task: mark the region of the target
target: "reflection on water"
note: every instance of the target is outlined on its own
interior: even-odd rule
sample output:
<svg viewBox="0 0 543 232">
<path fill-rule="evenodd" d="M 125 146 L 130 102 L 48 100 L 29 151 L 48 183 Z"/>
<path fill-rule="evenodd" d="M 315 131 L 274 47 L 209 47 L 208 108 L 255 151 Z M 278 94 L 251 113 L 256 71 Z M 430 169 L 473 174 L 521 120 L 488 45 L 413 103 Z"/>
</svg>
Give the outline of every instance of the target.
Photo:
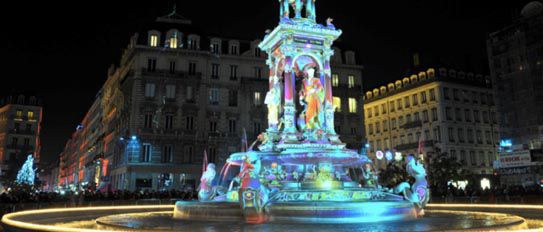
<svg viewBox="0 0 543 232">
<path fill-rule="evenodd" d="M 498 226 L 518 224 L 523 220 L 518 217 L 504 214 L 449 211 L 435 210 L 428 212 L 424 218 L 415 221 L 361 224 L 273 224 L 275 223 L 253 225 L 236 222 L 202 222 L 178 220 L 173 219 L 171 212 L 140 213 L 136 214 L 125 214 L 108 216 L 97 219 L 98 222 L 110 225 L 115 225 L 115 227 L 101 225 L 97 225 L 94 220 L 73 222 L 60 224 L 55 224 L 64 227 L 93 229 L 110 230 L 126 230 L 130 228 L 137 231 L 152 230 L 179 231 L 200 231 L 204 232 L 241 231 L 300 231 L 304 232 L 341 230 L 342 231 L 431 231 L 458 230 L 478 228 L 497 229 Z"/>
</svg>

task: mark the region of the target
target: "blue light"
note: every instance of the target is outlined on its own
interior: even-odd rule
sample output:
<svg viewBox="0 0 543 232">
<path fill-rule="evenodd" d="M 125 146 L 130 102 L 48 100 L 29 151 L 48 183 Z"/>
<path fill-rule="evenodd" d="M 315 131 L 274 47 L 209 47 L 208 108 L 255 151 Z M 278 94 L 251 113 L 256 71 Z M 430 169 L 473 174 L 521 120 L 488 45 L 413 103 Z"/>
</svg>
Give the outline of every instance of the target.
<svg viewBox="0 0 543 232">
<path fill-rule="evenodd" d="M 512 140 L 510 139 L 502 139 L 504 140 L 500 140 L 500 147 L 512 147 L 513 143 L 512 145 Z"/>
<path fill-rule="evenodd" d="M 122 137 L 121 136 L 120 141 L 124 141 L 124 137 Z"/>
<path fill-rule="evenodd" d="M 370 148 L 370 144 L 368 143 L 366 143 L 365 146 L 366 148 Z"/>
<path fill-rule="evenodd" d="M 133 140 L 137 140 L 137 136 L 132 136 L 131 139 Z"/>
</svg>

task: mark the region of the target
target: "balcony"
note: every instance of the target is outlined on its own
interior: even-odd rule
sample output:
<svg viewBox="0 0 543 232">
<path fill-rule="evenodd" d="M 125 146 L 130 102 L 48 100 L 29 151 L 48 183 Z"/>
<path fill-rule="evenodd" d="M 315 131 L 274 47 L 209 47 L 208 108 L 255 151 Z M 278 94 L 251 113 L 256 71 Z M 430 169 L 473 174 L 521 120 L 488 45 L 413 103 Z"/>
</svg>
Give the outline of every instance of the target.
<svg viewBox="0 0 543 232">
<path fill-rule="evenodd" d="M 171 72 L 170 70 L 158 69 L 154 70 L 156 71 L 150 71 L 145 68 L 142 68 L 141 71 L 144 76 L 166 77 L 170 78 L 191 79 L 196 79 L 200 80 L 203 74 L 198 72 L 194 73 L 190 73 L 186 71 L 179 71 Z"/>
<path fill-rule="evenodd" d="M 417 149 L 419 145 L 419 143 L 417 142 L 415 143 L 411 143 L 398 145 L 394 148 L 399 151 L 414 149 Z M 433 147 L 434 145 L 434 141 L 432 140 L 428 141 L 424 141 L 424 147 Z"/>
<path fill-rule="evenodd" d="M 12 134 L 25 135 L 35 135 L 35 131 L 33 130 L 28 130 L 24 129 L 26 130 L 17 129 L 13 129 L 8 132 Z"/>
<path fill-rule="evenodd" d="M 422 126 L 422 121 L 418 120 L 416 121 L 414 121 L 406 123 L 399 127 L 402 129 L 405 129 L 418 128 Z"/>
</svg>

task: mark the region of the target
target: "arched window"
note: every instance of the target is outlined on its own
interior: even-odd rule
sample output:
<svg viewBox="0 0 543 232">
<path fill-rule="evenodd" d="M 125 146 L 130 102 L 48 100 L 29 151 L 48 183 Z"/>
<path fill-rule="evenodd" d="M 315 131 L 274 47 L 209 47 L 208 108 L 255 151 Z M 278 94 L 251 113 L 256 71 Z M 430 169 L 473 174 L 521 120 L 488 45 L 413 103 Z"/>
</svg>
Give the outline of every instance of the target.
<svg viewBox="0 0 543 232">
<path fill-rule="evenodd" d="M 173 30 L 168 31 L 167 36 L 166 34 L 167 38 L 166 42 L 167 44 L 166 46 L 170 48 L 175 49 L 181 47 L 180 45 L 182 45 L 182 36 L 180 32 L 176 29 L 171 29 Z"/>
<path fill-rule="evenodd" d="M 19 95 L 17 99 L 17 104 L 23 105 L 25 102 L 25 96 L 23 95 Z"/>
<path fill-rule="evenodd" d="M 155 30 L 152 30 L 148 32 L 148 46 L 155 47 L 159 46 L 160 44 L 160 32 L 159 32 Z"/>
</svg>

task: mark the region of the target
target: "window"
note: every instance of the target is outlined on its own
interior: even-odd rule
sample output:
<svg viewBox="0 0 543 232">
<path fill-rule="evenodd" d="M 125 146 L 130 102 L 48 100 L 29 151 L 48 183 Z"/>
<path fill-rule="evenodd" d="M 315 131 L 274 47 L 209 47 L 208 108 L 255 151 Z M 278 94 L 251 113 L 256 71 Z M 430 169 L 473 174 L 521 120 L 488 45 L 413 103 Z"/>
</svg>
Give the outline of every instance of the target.
<svg viewBox="0 0 543 232">
<path fill-rule="evenodd" d="M 144 128 L 150 129 L 151 127 L 152 129 L 153 119 L 153 114 L 151 113 L 146 113 L 144 117 Z"/>
<path fill-rule="evenodd" d="M 235 133 L 236 131 L 236 125 L 237 123 L 235 119 L 230 119 L 229 122 L 229 133 Z"/>
<path fill-rule="evenodd" d="M 489 116 L 488 111 L 484 111 L 482 112 L 483 122 L 485 123 L 489 123 Z"/>
<path fill-rule="evenodd" d="M 376 133 L 380 133 L 380 124 L 381 123 L 377 122 L 375 124 L 375 131 Z"/>
<path fill-rule="evenodd" d="M 382 104 L 381 107 L 381 112 L 382 114 L 386 114 L 387 113 L 386 108 L 386 104 Z"/>
<path fill-rule="evenodd" d="M 385 119 L 382 123 L 382 127 L 384 132 L 387 132 L 388 130 L 388 121 L 386 120 Z"/>
<path fill-rule="evenodd" d="M 474 120 L 475 122 L 479 123 L 480 121 L 480 115 L 478 110 L 474 110 L 473 112 Z"/>
<path fill-rule="evenodd" d="M 405 108 L 409 108 L 410 106 L 410 100 L 408 96 L 404 97 L 404 104 Z"/>
<path fill-rule="evenodd" d="M 237 80 L 237 74 L 238 66 L 236 65 L 230 65 L 230 80 L 234 81 Z"/>
<path fill-rule="evenodd" d="M 490 131 L 485 131 L 485 136 L 486 142 L 489 146 L 490 145 L 492 144 L 491 140 L 492 140 Z"/>
<path fill-rule="evenodd" d="M 394 112 L 395 110 L 395 106 L 393 101 L 391 101 L 390 103 L 389 101 L 389 106 L 390 112 Z"/>
<path fill-rule="evenodd" d="M 356 128 L 352 127 L 354 128 L 351 128 L 351 135 L 356 135 L 356 130 L 357 132 Z"/>
<path fill-rule="evenodd" d="M 217 152 L 216 148 L 212 147 L 211 146 L 208 150 L 209 160 L 210 163 L 215 163 L 217 160 Z"/>
<path fill-rule="evenodd" d="M 452 114 L 451 109 L 450 107 L 446 107 L 445 110 L 445 116 L 447 120 L 452 120 Z"/>
<path fill-rule="evenodd" d="M 339 97 L 333 97 L 333 103 L 334 111 L 337 112 L 341 112 L 341 98 Z"/>
<path fill-rule="evenodd" d="M 399 116 L 398 119 L 398 126 L 401 127 L 402 126 L 404 121 L 403 120 L 403 116 Z"/>
<path fill-rule="evenodd" d="M 165 118 L 165 129 L 173 129 L 173 125 L 174 117 L 173 115 L 166 115 Z"/>
<path fill-rule="evenodd" d="M 196 74 L 196 72 L 197 64 L 194 62 L 189 62 L 189 67 L 188 71 L 190 75 L 192 75 Z"/>
<path fill-rule="evenodd" d="M 193 36 L 189 36 L 188 41 L 188 47 L 189 49 L 194 50 L 198 49 L 199 45 L 198 47 L 198 39 Z"/>
<path fill-rule="evenodd" d="M 219 89 L 217 88 L 210 88 L 209 91 L 209 104 L 214 105 L 218 105 L 219 103 Z"/>
<path fill-rule="evenodd" d="M 394 118 L 392 119 L 391 120 L 391 129 L 396 129 L 396 119 Z"/>
<path fill-rule="evenodd" d="M 140 158 L 140 162 L 142 162 L 146 163 L 151 162 L 152 153 L 151 146 L 150 144 L 144 144 L 142 147 L 142 152 Z"/>
<path fill-rule="evenodd" d="M 477 143 L 479 144 L 483 144 L 482 132 L 479 130 L 477 130 L 476 133 Z"/>
<path fill-rule="evenodd" d="M 254 106 L 260 106 L 262 103 L 261 97 L 261 93 L 259 92 L 254 92 L 254 97 L 253 102 Z"/>
<path fill-rule="evenodd" d="M 449 93 L 449 89 L 445 87 L 444 89 L 443 87 L 443 95 L 445 100 L 449 100 L 450 98 Z"/>
<path fill-rule="evenodd" d="M 238 55 L 239 53 L 239 49 L 237 44 L 231 44 L 230 49 L 230 54 L 233 55 Z"/>
<path fill-rule="evenodd" d="M 419 95 L 416 94 L 412 95 L 412 101 L 413 103 L 412 102 L 413 106 L 419 105 L 418 104 L 418 96 Z"/>
<path fill-rule="evenodd" d="M 457 89 L 453 89 L 453 98 L 455 101 L 459 101 L 460 99 L 459 94 L 459 90 Z"/>
<path fill-rule="evenodd" d="M 425 110 L 422 112 L 423 116 L 423 122 L 428 122 L 429 120 L 429 115 L 428 110 Z"/>
<path fill-rule="evenodd" d="M 32 111 L 28 111 L 27 114 L 28 120 L 32 120 L 30 121 L 34 120 L 34 112 Z"/>
<path fill-rule="evenodd" d="M 494 161 L 494 156 L 492 152 L 488 152 L 487 155 L 488 162 L 489 166 L 492 166 Z"/>
<path fill-rule="evenodd" d="M 192 163 L 193 161 L 193 148 L 192 146 L 188 146 L 184 148 L 186 149 L 185 150 L 183 158 L 183 163 Z"/>
<path fill-rule="evenodd" d="M 462 120 L 462 115 L 461 110 L 460 108 L 456 108 L 455 110 L 455 114 L 456 120 L 457 121 L 461 122 Z"/>
<path fill-rule="evenodd" d="M 162 163 L 169 163 L 173 162 L 173 145 L 164 145 L 163 150 L 162 159 Z"/>
<path fill-rule="evenodd" d="M 471 166 L 476 166 L 477 164 L 477 159 L 475 151 L 470 151 L 470 154 Z"/>
<path fill-rule="evenodd" d="M 487 105 L 487 95 L 484 93 L 480 93 L 481 104 L 485 105 L 486 103 Z"/>
<path fill-rule="evenodd" d="M 152 72 L 156 71 L 156 66 L 157 60 L 154 58 L 149 58 L 148 61 L 147 66 L 147 70 L 148 72 Z"/>
<path fill-rule="evenodd" d="M 424 131 L 424 140 L 427 141 L 431 140 L 430 133 L 430 132 L 428 129 Z"/>
<path fill-rule="evenodd" d="M 465 143 L 465 138 L 464 133 L 462 128 L 458 128 L 457 130 L 457 134 L 459 142 L 463 143 L 464 141 Z"/>
<path fill-rule="evenodd" d="M 430 101 L 435 101 L 436 99 L 435 91 L 434 89 L 430 89 L 429 92 L 430 97 Z"/>
<path fill-rule="evenodd" d="M 176 86 L 174 85 L 166 85 L 166 98 L 171 99 L 175 99 L 176 91 Z"/>
<path fill-rule="evenodd" d="M 367 117 L 370 118 L 372 117 L 372 110 L 373 109 L 369 108 L 367 110 Z"/>
<path fill-rule="evenodd" d="M 421 103 L 426 103 L 427 101 L 427 99 L 426 92 L 422 92 L 420 93 L 421 99 Z"/>
<path fill-rule="evenodd" d="M 26 147 L 28 147 L 30 143 L 30 139 L 28 138 L 24 138 L 23 142 L 23 146 Z"/>
<path fill-rule="evenodd" d="M 375 116 L 379 116 L 379 110 L 378 106 L 375 106 L 374 108 L 374 112 Z"/>
<path fill-rule="evenodd" d="M 402 109 L 402 100 L 401 99 L 397 99 L 397 103 L 396 101 L 397 105 L 397 109 L 400 110 Z"/>
<path fill-rule="evenodd" d="M 467 138 L 469 143 L 473 143 L 474 141 L 474 137 L 473 130 L 471 129 L 467 129 Z"/>
<path fill-rule="evenodd" d="M 439 126 L 438 126 L 434 128 L 434 139 L 439 142 L 440 140 L 441 142 L 441 131 Z"/>
<path fill-rule="evenodd" d="M 334 87 L 338 87 L 339 85 L 339 75 L 337 74 L 332 74 L 332 86 Z"/>
<path fill-rule="evenodd" d="M 460 153 L 460 158 L 459 162 L 463 164 L 466 164 L 467 163 L 466 152 L 463 150 L 461 150 Z"/>
<path fill-rule="evenodd" d="M 21 119 L 23 114 L 23 111 L 21 110 L 17 110 L 16 113 L 16 117 L 17 119 Z"/>
<path fill-rule="evenodd" d="M 229 90 L 229 99 L 228 103 L 230 107 L 236 107 L 238 104 L 238 91 L 234 90 Z"/>
<path fill-rule="evenodd" d="M 145 97 L 150 98 L 156 97 L 155 96 L 155 89 L 156 85 L 153 83 L 147 83 L 145 86 Z"/>
<path fill-rule="evenodd" d="M 194 101 L 193 89 L 192 86 L 187 86 L 186 89 L 186 98 L 187 102 L 191 102 Z"/>
<path fill-rule="evenodd" d="M 438 113 L 437 108 L 432 108 L 432 121 L 438 121 Z"/>
<path fill-rule="evenodd" d="M 470 99 L 469 101 L 470 96 L 469 95 L 469 91 L 463 90 L 462 91 L 463 98 L 465 103 L 469 103 Z"/>
<path fill-rule="evenodd" d="M 176 62 L 174 61 L 170 61 L 169 66 L 169 72 L 172 74 L 174 74 L 176 70 Z"/>
<path fill-rule="evenodd" d="M 213 42 L 211 45 L 211 52 L 214 54 L 220 54 L 220 44 L 217 42 Z"/>
<path fill-rule="evenodd" d="M 218 79 L 219 77 L 219 68 L 220 68 L 219 64 L 212 64 L 212 68 L 211 77 L 213 79 Z"/>
<path fill-rule="evenodd" d="M 13 139 L 12 137 L 12 144 L 11 142 L 12 147 L 16 147 L 18 144 L 18 138 L 14 137 Z"/>
<path fill-rule="evenodd" d="M 158 45 L 158 35 L 151 35 L 150 38 L 149 42 L 149 46 L 153 47 L 157 47 Z"/>
<path fill-rule="evenodd" d="M 215 121 L 209 121 L 209 132 L 217 132 L 217 122 Z"/>
<path fill-rule="evenodd" d="M 193 130 L 194 128 L 194 117 L 192 116 L 187 116 L 186 119 L 186 125 L 185 129 L 188 130 Z"/>
<path fill-rule="evenodd" d="M 419 122 L 420 120 L 420 113 L 418 112 L 416 112 L 412 115 L 414 115 L 414 120 L 412 121 L 416 122 Z"/>
<path fill-rule="evenodd" d="M 178 42 L 177 33 L 175 33 L 170 37 L 169 42 L 169 47 L 173 49 L 176 49 L 178 46 Z"/>
<path fill-rule="evenodd" d="M 352 113 L 357 113 L 357 100 L 354 98 L 349 98 L 349 112 Z"/>
<path fill-rule="evenodd" d="M 465 115 L 464 113 L 466 123 L 467 122 L 471 122 L 472 120 L 471 121 L 472 116 L 471 118 L 471 113 L 469 109 L 465 109 Z"/>
<path fill-rule="evenodd" d="M 350 88 L 354 88 L 355 84 L 355 79 L 353 75 L 349 75 L 348 78 L 348 87 Z"/>
<path fill-rule="evenodd" d="M 454 129 L 452 128 L 448 128 L 449 143 L 450 142 L 455 142 Z"/>
<path fill-rule="evenodd" d="M 259 79 L 262 78 L 262 68 L 260 67 L 254 67 L 254 77 Z"/>
<path fill-rule="evenodd" d="M 478 102 L 478 96 L 477 92 L 473 91 L 472 94 L 472 102 L 475 104 L 479 103 Z"/>
</svg>

